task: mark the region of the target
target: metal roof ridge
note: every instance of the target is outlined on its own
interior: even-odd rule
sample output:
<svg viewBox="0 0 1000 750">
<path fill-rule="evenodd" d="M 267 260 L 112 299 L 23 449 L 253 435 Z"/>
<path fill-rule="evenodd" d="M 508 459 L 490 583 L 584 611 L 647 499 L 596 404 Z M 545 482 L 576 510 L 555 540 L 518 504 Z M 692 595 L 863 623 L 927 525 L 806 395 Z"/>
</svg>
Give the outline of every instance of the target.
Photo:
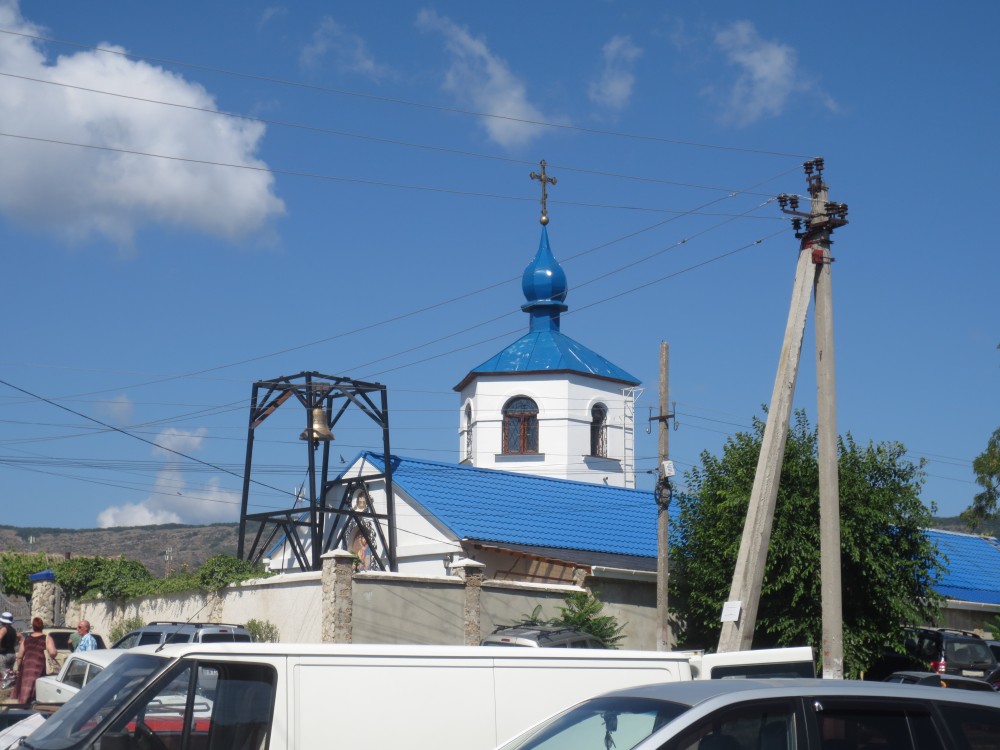
<svg viewBox="0 0 1000 750">
<path fill-rule="evenodd" d="M 631 487 L 620 487 L 583 481 L 515 472 L 499 469 L 490 468 L 419 458 L 408 457 L 397 454 L 391 454 L 392 458 L 410 463 L 423 463 L 461 471 L 469 471 L 483 473 L 497 474 L 513 478 L 577 485 L 608 491 L 624 491 L 652 495 L 653 489 L 647 490 Z M 384 463 L 384 455 L 374 450 L 365 450 L 361 455 L 373 457 Z"/>
</svg>

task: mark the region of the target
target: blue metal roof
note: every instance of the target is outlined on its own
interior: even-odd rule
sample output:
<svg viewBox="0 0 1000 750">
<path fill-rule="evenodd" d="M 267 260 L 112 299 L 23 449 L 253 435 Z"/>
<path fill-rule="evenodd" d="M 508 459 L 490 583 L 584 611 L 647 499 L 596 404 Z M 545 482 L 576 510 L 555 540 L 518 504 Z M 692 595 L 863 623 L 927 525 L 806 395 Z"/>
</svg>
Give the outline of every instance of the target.
<svg viewBox="0 0 1000 750">
<path fill-rule="evenodd" d="M 393 456 L 393 483 L 451 531 L 457 538 L 655 557 L 657 553 L 656 524 L 657 511 L 652 492 L 583 482 L 548 478 L 439 462 Z M 381 470 L 385 468 L 382 455 L 366 451 L 363 456 Z"/>
<path fill-rule="evenodd" d="M 393 481 L 398 487 L 460 539 L 650 557 L 657 556 L 657 511 L 652 491 L 621 488 L 454 464 L 393 456 Z M 1000 542 L 993 538 L 931 529 L 926 531 L 947 570 L 935 590 L 952 600 L 1000 605 Z M 383 471 L 383 455 L 366 451 L 360 455 Z M 678 510 L 675 502 L 671 507 L 672 514 Z"/>
<path fill-rule="evenodd" d="M 935 588 L 942 595 L 950 599 L 988 604 L 1000 604 L 1000 545 L 995 538 L 937 530 L 928 530 L 928 535 L 939 551 L 942 563 L 949 570 Z"/>
<path fill-rule="evenodd" d="M 476 374 L 515 374 L 557 372 L 577 372 L 592 376 L 618 381 L 630 385 L 638 385 L 640 381 L 632 375 L 586 347 L 557 330 L 529 332 L 485 362 L 474 368 L 455 389 L 459 390 Z"/>
</svg>

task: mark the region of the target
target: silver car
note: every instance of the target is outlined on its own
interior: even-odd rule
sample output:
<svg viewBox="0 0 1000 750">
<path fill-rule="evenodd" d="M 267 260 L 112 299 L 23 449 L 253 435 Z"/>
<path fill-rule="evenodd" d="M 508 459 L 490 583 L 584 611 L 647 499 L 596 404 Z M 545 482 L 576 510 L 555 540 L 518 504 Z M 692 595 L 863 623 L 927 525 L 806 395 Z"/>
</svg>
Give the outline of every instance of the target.
<svg viewBox="0 0 1000 750">
<path fill-rule="evenodd" d="M 888 750 L 980 750 L 1000 748 L 1000 695 L 893 683 L 807 679 L 800 680 L 748 679 L 667 683 L 611 692 L 583 702 L 544 721 L 502 746 L 502 750 L 577 750 L 581 748 L 633 750 L 868 750 L 873 747 Z"/>
</svg>

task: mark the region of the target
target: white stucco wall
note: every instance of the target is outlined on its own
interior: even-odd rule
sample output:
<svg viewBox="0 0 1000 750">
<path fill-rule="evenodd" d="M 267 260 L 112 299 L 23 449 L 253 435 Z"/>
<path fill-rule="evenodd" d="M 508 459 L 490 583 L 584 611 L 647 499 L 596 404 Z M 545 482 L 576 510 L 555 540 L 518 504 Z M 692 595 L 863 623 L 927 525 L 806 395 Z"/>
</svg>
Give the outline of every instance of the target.
<svg viewBox="0 0 1000 750">
<path fill-rule="evenodd" d="M 228 587 L 217 595 L 193 592 L 165 597 L 148 597 L 131 601 L 124 608 L 102 601 L 73 603 L 67 613 L 67 621 L 83 618 L 89 621 L 93 630 L 107 638 L 116 624 L 126 619 L 138 617 L 144 621 L 205 622 L 244 624 L 251 618 L 270 622 L 278 628 L 283 642 L 320 642 L 322 635 L 322 598 L 321 573 L 289 574 Z"/>
<path fill-rule="evenodd" d="M 481 375 L 472 379 L 460 393 L 459 420 L 459 459 L 478 467 L 619 486 L 634 486 L 634 450 L 632 442 L 626 439 L 626 432 L 631 430 L 634 441 L 634 415 L 628 412 L 622 384 L 576 374 L 555 373 L 526 375 Z M 503 455 L 502 450 L 502 409 L 507 402 L 518 395 L 530 398 L 538 405 L 539 439 L 539 455 Z M 607 408 L 607 459 L 590 456 L 591 408 L 599 402 Z M 466 457 L 467 431 L 472 428 L 472 461 Z M 472 423 L 467 425 L 467 406 L 471 407 Z"/>
</svg>

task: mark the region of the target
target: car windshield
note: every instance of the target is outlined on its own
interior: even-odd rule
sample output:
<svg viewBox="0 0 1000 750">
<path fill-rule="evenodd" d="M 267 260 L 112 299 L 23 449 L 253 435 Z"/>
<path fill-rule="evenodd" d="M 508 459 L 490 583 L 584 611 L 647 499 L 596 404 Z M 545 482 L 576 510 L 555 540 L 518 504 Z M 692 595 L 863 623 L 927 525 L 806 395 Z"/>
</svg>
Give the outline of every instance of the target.
<svg viewBox="0 0 1000 750">
<path fill-rule="evenodd" d="M 579 748 L 613 748 L 617 750 L 629 750 L 671 721 L 688 710 L 689 706 L 656 699 L 632 697 L 604 697 L 586 701 L 553 717 L 504 745 L 500 750 L 575 750 Z"/>
<path fill-rule="evenodd" d="M 57 711 L 22 744 L 25 748 L 41 750 L 65 750 L 77 744 L 99 729 L 119 707 L 125 704 L 151 679 L 166 667 L 170 659 L 153 655 L 126 654 L 117 659 L 88 684 L 87 689 L 79 694 Z"/>
</svg>

